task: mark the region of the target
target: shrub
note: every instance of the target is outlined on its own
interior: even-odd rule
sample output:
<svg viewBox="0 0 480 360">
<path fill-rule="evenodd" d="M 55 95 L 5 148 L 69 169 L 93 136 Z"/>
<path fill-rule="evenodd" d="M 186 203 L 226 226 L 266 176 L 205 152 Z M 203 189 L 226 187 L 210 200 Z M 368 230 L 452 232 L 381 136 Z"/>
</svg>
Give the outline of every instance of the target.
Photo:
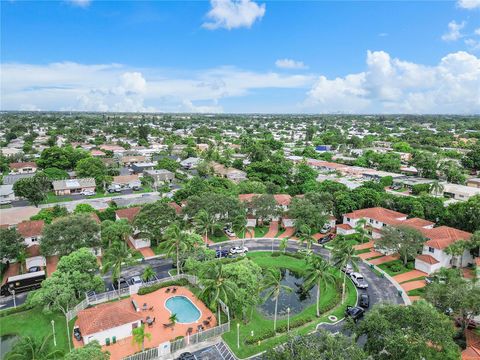
<svg viewBox="0 0 480 360">
<path fill-rule="evenodd" d="M 184 279 L 180 279 L 178 280 L 174 280 L 161 283 L 158 283 L 150 286 L 142 287 L 139 289 L 138 294 L 141 295 L 149 294 L 162 288 L 173 286 L 185 286 L 189 285 L 189 284 L 188 280 Z"/>
<path fill-rule="evenodd" d="M 403 266 L 402 265 L 397 263 L 394 263 L 389 266 L 389 267 L 392 272 L 399 272 L 403 270 Z"/>
</svg>

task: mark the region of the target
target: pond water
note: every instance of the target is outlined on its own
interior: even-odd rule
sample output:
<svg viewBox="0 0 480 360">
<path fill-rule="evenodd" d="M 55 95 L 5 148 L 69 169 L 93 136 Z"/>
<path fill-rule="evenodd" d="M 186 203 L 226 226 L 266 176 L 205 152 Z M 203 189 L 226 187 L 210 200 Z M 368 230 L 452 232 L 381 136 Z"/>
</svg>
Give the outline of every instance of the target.
<svg viewBox="0 0 480 360">
<path fill-rule="evenodd" d="M 15 343 L 18 339 L 18 336 L 13 334 L 6 334 L 8 335 L 4 335 L 0 336 L 0 359 L 4 359 L 5 355 L 10 351 Z"/>
<path fill-rule="evenodd" d="M 302 286 L 304 281 L 303 277 L 296 273 L 288 269 L 281 269 L 282 279 L 281 284 L 291 288 L 293 292 L 288 292 L 284 290 L 281 291 L 278 301 L 278 312 L 277 317 L 287 317 L 287 308 L 290 307 L 290 315 L 294 315 L 299 313 L 309 306 L 315 304 L 317 287 L 316 285 L 308 291 L 305 291 Z M 271 299 L 268 299 L 258 307 L 260 312 L 267 317 L 273 317 L 275 312 L 275 301 Z M 261 292 L 261 298 L 264 299 L 268 291 Z"/>
</svg>

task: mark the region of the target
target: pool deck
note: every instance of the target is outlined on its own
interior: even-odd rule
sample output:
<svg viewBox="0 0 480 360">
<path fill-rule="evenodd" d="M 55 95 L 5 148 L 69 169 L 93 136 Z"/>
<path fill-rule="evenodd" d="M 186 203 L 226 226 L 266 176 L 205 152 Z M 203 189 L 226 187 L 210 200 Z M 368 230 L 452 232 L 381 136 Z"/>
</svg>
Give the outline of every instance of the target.
<svg viewBox="0 0 480 360">
<path fill-rule="evenodd" d="M 204 303 L 200 300 L 188 289 L 184 287 L 177 287 L 176 293 L 166 293 L 166 288 L 160 289 L 152 293 L 144 295 L 132 295 L 129 300 L 134 299 L 141 309 L 145 302 L 149 308 L 153 305 L 153 310 L 142 311 L 138 312 L 145 318 L 148 316 L 155 319 L 155 323 L 151 326 L 144 325 L 146 332 L 151 334 L 151 340 L 145 339 L 145 349 L 155 347 L 163 343 L 174 339 L 179 336 L 186 336 L 189 328 L 193 329 L 192 333 L 197 333 L 197 326 L 202 324 L 209 317 L 211 317 L 210 324 L 204 328 L 209 329 L 217 325 L 217 320 L 213 313 L 208 309 Z M 200 310 L 201 315 L 197 322 L 185 324 L 181 323 L 176 323 L 172 328 L 164 328 L 163 324 L 168 324 L 171 313 L 165 306 L 166 300 L 175 296 L 185 296 Z M 117 343 L 107 346 L 103 346 L 103 349 L 109 351 L 111 360 L 119 360 L 135 353 L 141 351 L 141 347 L 132 341 L 132 337 L 128 337 L 117 341 Z M 74 347 L 79 347 L 84 344 L 73 339 Z"/>
</svg>

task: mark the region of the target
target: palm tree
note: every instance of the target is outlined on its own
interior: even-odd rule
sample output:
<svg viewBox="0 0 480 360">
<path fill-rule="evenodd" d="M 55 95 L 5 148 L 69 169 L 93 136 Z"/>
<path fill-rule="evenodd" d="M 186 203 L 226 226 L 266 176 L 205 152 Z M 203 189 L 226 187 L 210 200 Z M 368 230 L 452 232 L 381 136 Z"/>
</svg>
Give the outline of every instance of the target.
<svg viewBox="0 0 480 360">
<path fill-rule="evenodd" d="M 354 228 L 355 232 L 359 235 L 360 241 L 363 244 L 366 237 L 367 231 L 365 230 L 365 226 L 367 223 L 366 219 L 362 218 L 363 219 L 358 220 Z"/>
<path fill-rule="evenodd" d="M 305 243 L 306 243 L 306 248 L 309 249 L 311 248 L 313 242 L 312 231 L 310 227 L 305 225 L 302 225 L 299 232 L 299 239 L 302 244 Z"/>
<path fill-rule="evenodd" d="M 178 317 L 176 313 L 172 313 L 169 318 L 170 323 L 175 324 L 176 324 L 177 320 L 178 322 Z"/>
<path fill-rule="evenodd" d="M 132 252 L 124 241 L 118 241 L 113 243 L 111 247 L 107 250 L 105 254 L 103 263 L 102 272 L 105 273 L 110 270 L 112 271 L 112 279 L 118 281 L 118 290 L 120 290 L 120 282 L 121 270 L 123 265 L 128 265 L 133 264 Z"/>
<path fill-rule="evenodd" d="M 180 254 L 188 250 L 187 238 L 188 234 L 180 229 L 180 226 L 176 223 L 172 223 L 166 230 L 165 234 L 166 240 L 162 245 L 167 251 L 167 256 L 171 257 L 174 253 L 176 258 L 177 274 L 181 274 L 181 267 Z"/>
<path fill-rule="evenodd" d="M 461 240 L 450 245 L 445 249 L 445 253 L 452 256 L 453 257 L 452 261 L 452 265 L 455 267 L 460 267 L 461 265 L 461 257 L 465 251 L 468 247 L 467 241 Z"/>
<path fill-rule="evenodd" d="M 358 269 L 357 263 L 359 259 L 356 255 L 354 247 L 349 244 L 341 239 L 339 240 L 337 236 L 332 253 L 332 259 L 334 264 L 337 268 L 341 269 L 345 267 L 350 264 L 356 272 Z M 346 271 L 345 271 L 343 276 L 342 291 L 342 304 L 344 303 L 345 299 L 346 272 Z"/>
<path fill-rule="evenodd" d="M 19 251 L 17 255 L 17 260 L 19 264 L 20 268 L 20 273 L 23 274 L 25 270 L 25 263 L 27 256 L 26 248 L 24 247 L 22 247 Z"/>
<path fill-rule="evenodd" d="M 275 301 L 274 326 L 274 331 L 276 331 L 277 314 L 278 306 L 278 299 L 280 294 L 283 289 L 288 292 L 292 292 L 292 289 L 288 286 L 281 284 L 282 279 L 282 275 L 278 270 L 274 269 L 269 269 L 266 274 L 263 280 L 264 284 L 262 290 L 268 290 L 268 291 L 265 297 L 265 302 L 269 298 Z"/>
<path fill-rule="evenodd" d="M 156 276 L 156 272 L 154 271 L 152 266 L 150 265 L 148 265 L 144 270 L 142 274 L 142 280 L 145 282 L 149 281 L 149 279 L 151 279 L 155 277 Z"/>
<path fill-rule="evenodd" d="M 288 246 L 288 238 L 282 238 L 280 241 L 279 247 L 281 251 L 283 251 L 284 255 L 286 252 L 286 250 Z"/>
<path fill-rule="evenodd" d="M 439 181 L 434 181 L 433 183 L 432 181 L 430 188 L 430 192 L 437 196 L 442 193 L 443 193 L 444 187 Z"/>
<path fill-rule="evenodd" d="M 317 286 L 316 314 L 319 318 L 320 314 L 319 304 L 320 300 L 321 286 L 322 282 L 325 283 L 334 283 L 336 279 L 332 272 L 330 267 L 328 263 L 322 258 L 318 256 L 313 256 L 308 259 L 309 267 L 307 269 L 304 286 L 308 289 L 312 289 L 316 284 Z"/>
<path fill-rule="evenodd" d="M 205 240 L 207 244 L 208 234 L 213 234 L 216 230 L 221 228 L 220 224 L 216 220 L 214 216 L 209 214 L 205 209 L 201 209 L 195 217 L 193 221 L 195 229 L 201 234 L 204 234 Z"/>
<path fill-rule="evenodd" d="M 141 326 L 134 329 L 132 331 L 133 338 L 132 339 L 132 343 L 135 343 L 141 346 L 141 350 L 144 351 L 144 347 L 145 339 L 146 339 L 150 340 L 152 337 L 151 333 L 147 333 L 145 330 L 145 326 L 143 323 Z"/>
<path fill-rule="evenodd" d="M 230 300 L 236 297 L 236 293 L 237 287 L 235 283 L 224 276 L 222 264 L 216 263 L 213 267 L 209 268 L 205 274 L 202 274 L 203 278 L 200 279 L 200 284 L 203 288 L 200 296 L 209 304 L 212 309 L 217 309 L 217 302 L 220 298 L 225 304 L 229 304 Z"/>
<path fill-rule="evenodd" d="M 7 353 L 5 360 L 41 360 L 58 359 L 63 357 L 63 352 L 57 349 L 53 350 L 51 348 L 52 341 L 51 340 L 52 334 L 46 336 L 41 339 L 35 338 L 28 336 L 23 337 L 15 343 L 11 351 Z"/>
</svg>

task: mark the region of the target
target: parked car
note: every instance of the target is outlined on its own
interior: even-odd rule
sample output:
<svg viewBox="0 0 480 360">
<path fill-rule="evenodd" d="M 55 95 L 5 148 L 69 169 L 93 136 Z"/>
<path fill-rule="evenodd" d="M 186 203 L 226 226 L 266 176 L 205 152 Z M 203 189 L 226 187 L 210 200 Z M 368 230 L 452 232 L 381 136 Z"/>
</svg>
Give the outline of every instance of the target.
<svg viewBox="0 0 480 360">
<path fill-rule="evenodd" d="M 141 280 L 140 276 L 134 276 L 128 280 L 129 285 L 138 285 L 142 284 L 142 280 Z"/>
<path fill-rule="evenodd" d="M 350 276 L 354 271 L 353 267 L 349 264 L 348 264 L 342 268 L 341 271 L 345 272 L 346 274 Z"/>
<path fill-rule="evenodd" d="M 230 254 L 243 254 L 249 251 L 247 247 L 238 246 L 240 247 L 233 247 L 229 249 Z"/>
<path fill-rule="evenodd" d="M 82 339 L 82 337 L 80 329 L 78 326 L 75 326 L 73 330 L 73 332 L 74 336 L 77 341 L 81 341 Z"/>
<path fill-rule="evenodd" d="M 28 270 L 28 273 L 32 273 L 36 272 L 41 271 L 41 267 L 39 266 L 32 266 L 34 267 L 30 267 Z"/>
<path fill-rule="evenodd" d="M 479 325 L 475 320 L 471 319 L 467 321 L 467 329 L 475 329 L 479 327 Z M 461 318 L 455 318 L 455 325 L 459 327 L 463 326 L 462 325 L 462 322 Z"/>
<path fill-rule="evenodd" d="M 394 190 L 400 190 L 402 187 L 402 185 L 398 184 L 396 184 L 392 186 L 391 189 Z"/>
<path fill-rule="evenodd" d="M 125 288 L 129 286 L 126 279 L 122 277 L 120 277 L 119 280 L 114 281 L 113 283 L 113 287 L 117 290 L 120 284 L 120 288 Z"/>
<path fill-rule="evenodd" d="M 425 278 L 425 282 L 428 284 L 430 284 L 434 282 L 441 283 L 445 283 L 446 281 L 446 277 L 441 276 L 437 274 L 433 274 Z"/>
<path fill-rule="evenodd" d="M 324 234 L 328 233 L 331 229 L 331 228 L 330 224 L 325 224 L 320 231 L 320 233 Z"/>
<path fill-rule="evenodd" d="M 226 227 L 224 229 L 225 234 L 230 237 L 235 237 L 236 235 L 230 228 Z"/>
<path fill-rule="evenodd" d="M 334 234 L 329 234 L 323 237 L 318 240 L 318 244 L 324 244 L 334 239 L 336 235 Z"/>
<path fill-rule="evenodd" d="M 359 299 L 359 306 L 363 308 L 368 308 L 369 306 L 369 295 L 366 293 L 361 293 Z"/>
<path fill-rule="evenodd" d="M 215 257 L 218 258 L 223 258 L 228 257 L 230 253 L 229 252 L 228 250 L 216 250 L 216 254 Z"/>
<path fill-rule="evenodd" d="M 110 185 L 107 190 L 110 193 L 121 192 L 122 189 L 121 186 L 120 186 L 116 184 L 112 185 Z"/>
<path fill-rule="evenodd" d="M 362 274 L 354 272 L 350 274 L 350 276 L 353 282 L 357 288 L 364 289 L 368 288 L 368 284 L 365 280 Z"/>
<path fill-rule="evenodd" d="M 345 315 L 346 317 L 350 317 L 356 322 L 361 318 L 362 318 L 365 312 L 365 311 L 363 308 L 356 306 L 355 307 L 351 306 L 347 306 L 346 310 L 345 311 Z"/>
<path fill-rule="evenodd" d="M 187 352 L 180 354 L 180 356 L 176 359 L 179 360 L 195 360 L 198 358 L 195 355 L 189 352 Z"/>
<path fill-rule="evenodd" d="M 91 196 L 95 195 L 95 191 L 91 190 L 83 190 L 79 193 L 82 195 L 87 196 Z"/>
<path fill-rule="evenodd" d="M 134 191 L 140 191 L 141 189 L 141 187 L 137 185 L 133 185 L 135 186 L 131 186 L 130 189 L 132 189 Z"/>
</svg>

